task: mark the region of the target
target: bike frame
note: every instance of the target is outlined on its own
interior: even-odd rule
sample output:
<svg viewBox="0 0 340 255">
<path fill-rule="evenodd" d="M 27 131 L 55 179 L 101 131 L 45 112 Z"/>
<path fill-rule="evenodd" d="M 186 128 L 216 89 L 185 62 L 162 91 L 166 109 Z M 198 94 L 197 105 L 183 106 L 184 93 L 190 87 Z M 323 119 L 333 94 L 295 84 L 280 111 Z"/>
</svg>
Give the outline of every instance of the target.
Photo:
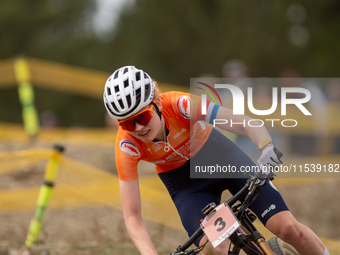
<svg viewBox="0 0 340 255">
<path fill-rule="evenodd" d="M 235 232 L 229 239 L 234 246 L 233 250 L 228 254 L 233 255 L 238 255 L 242 248 L 248 254 L 252 254 L 275 255 L 271 250 L 267 244 L 263 236 L 256 228 L 253 224 L 253 222 L 256 218 L 255 214 L 250 213 L 247 207 L 246 208 L 242 208 L 246 201 L 250 201 L 254 194 L 258 193 L 262 186 L 266 185 L 267 180 L 274 180 L 274 174 L 270 174 L 267 176 L 257 174 L 249 178 L 245 186 L 226 202 L 233 211 L 245 231 L 241 230 L 241 235 L 239 235 Z M 197 254 L 198 252 L 194 250 L 186 251 L 197 239 L 201 237 L 204 233 L 200 226 L 196 231 L 184 244 L 177 247 L 176 252 L 170 255 L 177 255 L 184 254 L 188 255 L 193 254 Z M 246 196 L 244 204 L 233 205 L 244 196 Z M 240 210 L 241 208 L 246 210 Z M 239 205 L 241 207 L 238 209 Z"/>
</svg>

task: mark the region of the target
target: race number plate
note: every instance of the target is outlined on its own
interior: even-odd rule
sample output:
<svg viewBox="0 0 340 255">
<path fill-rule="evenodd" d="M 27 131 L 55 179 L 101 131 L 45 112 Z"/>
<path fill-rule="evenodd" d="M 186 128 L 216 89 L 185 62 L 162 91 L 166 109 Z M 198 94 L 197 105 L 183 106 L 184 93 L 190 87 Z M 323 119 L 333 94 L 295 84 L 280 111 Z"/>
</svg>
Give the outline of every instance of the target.
<svg viewBox="0 0 340 255">
<path fill-rule="evenodd" d="M 212 245 L 215 248 L 232 235 L 240 226 L 240 224 L 234 215 L 229 207 L 225 202 L 219 205 L 207 216 L 205 218 L 201 224 L 201 226 L 205 234 Z"/>
</svg>

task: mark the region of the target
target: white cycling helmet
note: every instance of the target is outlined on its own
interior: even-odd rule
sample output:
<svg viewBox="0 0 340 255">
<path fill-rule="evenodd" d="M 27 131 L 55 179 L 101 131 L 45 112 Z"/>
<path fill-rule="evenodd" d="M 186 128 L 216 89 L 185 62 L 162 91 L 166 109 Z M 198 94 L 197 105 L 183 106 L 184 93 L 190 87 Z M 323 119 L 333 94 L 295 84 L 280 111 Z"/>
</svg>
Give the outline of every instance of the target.
<svg viewBox="0 0 340 255">
<path fill-rule="evenodd" d="M 154 95 L 155 85 L 150 76 L 143 71 L 132 66 L 125 66 L 118 69 L 110 76 L 106 82 L 103 98 L 106 109 L 111 117 L 115 119 L 122 120 L 130 117 L 134 115 L 144 107 L 151 103 Z"/>
</svg>

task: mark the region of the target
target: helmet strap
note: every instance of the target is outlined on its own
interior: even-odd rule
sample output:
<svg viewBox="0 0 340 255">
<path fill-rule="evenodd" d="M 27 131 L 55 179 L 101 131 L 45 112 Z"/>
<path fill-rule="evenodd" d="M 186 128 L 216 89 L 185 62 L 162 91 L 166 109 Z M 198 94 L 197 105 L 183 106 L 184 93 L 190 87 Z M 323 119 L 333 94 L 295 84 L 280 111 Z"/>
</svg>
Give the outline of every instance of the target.
<svg viewBox="0 0 340 255">
<path fill-rule="evenodd" d="M 156 108 L 157 113 L 160 118 L 160 120 L 162 116 L 160 111 L 159 110 L 158 106 L 153 102 L 150 103 L 154 106 L 155 110 Z"/>
<path fill-rule="evenodd" d="M 155 110 L 156 108 L 157 113 L 160 118 L 161 120 L 162 118 L 162 116 L 160 111 L 159 110 L 158 106 L 153 102 L 150 103 L 154 106 Z M 169 133 L 169 131 L 166 126 L 165 124 L 165 128 L 166 129 L 165 134 L 167 137 Z M 153 142 L 157 142 L 160 140 L 154 139 Z M 166 138 L 164 138 L 164 139 L 166 143 Z M 163 122 L 165 123 L 165 121 Z"/>
</svg>

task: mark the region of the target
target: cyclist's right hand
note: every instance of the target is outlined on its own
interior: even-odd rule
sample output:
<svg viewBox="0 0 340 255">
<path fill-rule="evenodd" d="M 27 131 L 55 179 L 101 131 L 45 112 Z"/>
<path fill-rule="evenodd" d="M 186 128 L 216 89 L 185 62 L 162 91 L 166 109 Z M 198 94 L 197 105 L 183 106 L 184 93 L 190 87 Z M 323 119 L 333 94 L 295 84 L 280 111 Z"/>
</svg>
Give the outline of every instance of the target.
<svg viewBox="0 0 340 255">
<path fill-rule="evenodd" d="M 265 175 L 270 173 L 270 167 L 279 166 L 277 165 L 282 164 L 281 158 L 283 155 L 276 147 L 272 146 L 271 146 L 269 147 L 268 147 L 263 150 L 261 155 L 257 162 L 259 164 L 258 165 Z"/>
</svg>

